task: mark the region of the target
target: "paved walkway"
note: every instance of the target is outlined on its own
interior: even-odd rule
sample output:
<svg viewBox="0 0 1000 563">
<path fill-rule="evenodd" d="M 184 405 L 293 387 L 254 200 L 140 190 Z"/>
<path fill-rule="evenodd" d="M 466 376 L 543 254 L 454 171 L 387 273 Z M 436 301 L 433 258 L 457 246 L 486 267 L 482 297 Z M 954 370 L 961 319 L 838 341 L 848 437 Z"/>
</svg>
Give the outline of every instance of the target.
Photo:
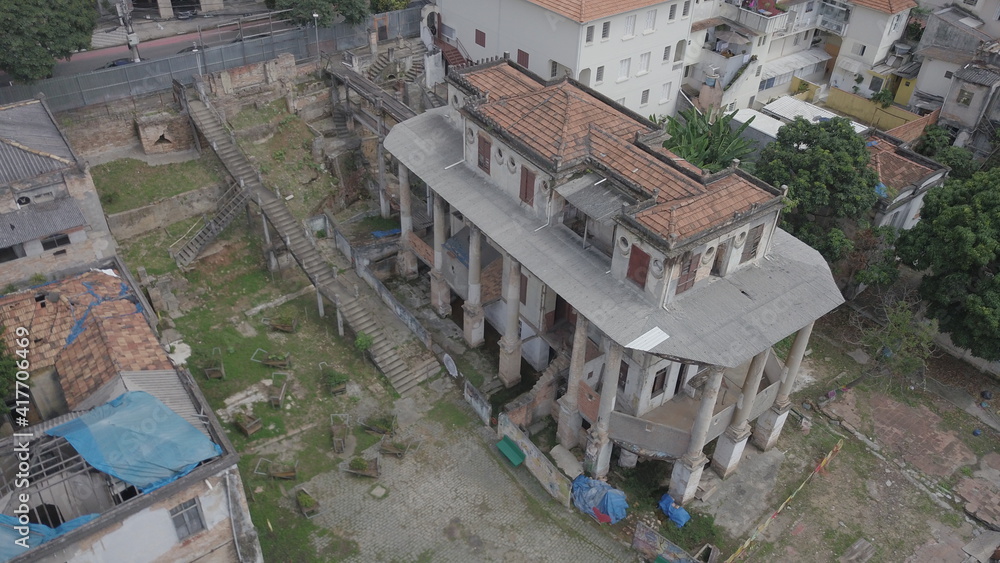
<svg viewBox="0 0 1000 563">
<path fill-rule="evenodd" d="M 328 509 L 313 520 L 317 525 L 329 528 L 357 542 L 361 551 L 348 562 L 431 560 L 437 562 L 501 561 L 506 562 L 581 562 L 638 561 L 638 556 L 599 529 L 593 521 L 550 500 L 524 467 L 512 469 L 493 447 L 494 433 L 475 422 L 470 428 L 448 428 L 424 415 L 402 430 L 423 441 L 416 453 L 401 459 L 382 456 L 382 474 L 377 480 L 354 476 L 337 470 L 321 474 L 303 485 Z M 443 395 L 445 401 L 461 399 L 449 380 L 438 380 L 425 392 L 414 398 L 418 412 Z M 382 499 L 375 499 L 369 492 L 378 484 L 389 491 Z"/>
</svg>

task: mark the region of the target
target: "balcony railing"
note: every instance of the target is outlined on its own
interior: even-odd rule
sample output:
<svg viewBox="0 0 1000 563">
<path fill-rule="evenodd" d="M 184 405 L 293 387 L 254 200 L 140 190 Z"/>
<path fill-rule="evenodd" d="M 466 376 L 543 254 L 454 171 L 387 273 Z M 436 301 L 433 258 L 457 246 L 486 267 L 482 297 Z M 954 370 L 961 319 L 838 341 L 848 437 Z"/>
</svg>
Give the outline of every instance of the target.
<svg viewBox="0 0 1000 563">
<path fill-rule="evenodd" d="M 761 33 L 772 33 L 776 31 L 785 29 L 788 24 L 788 12 L 780 12 L 773 14 L 750 9 L 730 3 L 726 3 L 728 14 L 724 12 L 723 15 L 732 19 L 744 26 L 752 29 Z"/>
<path fill-rule="evenodd" d="M 818 27 L 836 34 L 841 35 L 845 35 L 848 25 L 848 21 L 843 19 L 832 17 L 828 15 L 821 15 L 818 20 Z"/>
</svg>

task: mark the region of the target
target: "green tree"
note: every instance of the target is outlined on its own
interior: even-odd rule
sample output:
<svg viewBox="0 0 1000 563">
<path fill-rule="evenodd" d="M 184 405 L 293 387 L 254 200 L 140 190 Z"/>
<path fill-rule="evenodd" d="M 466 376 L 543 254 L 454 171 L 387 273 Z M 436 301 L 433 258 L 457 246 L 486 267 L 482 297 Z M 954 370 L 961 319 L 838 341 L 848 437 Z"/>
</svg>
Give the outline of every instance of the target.
<svg viewBox="0 0 1000 563">
<path fill-rule="evenodd" d="M 372 13 L 382 13 L 405 9 L 408 5 L 410 0 L 371 0 L 371 9 Z"/>
<path fill-rule="evenodd" d="M 764 148 L 756 166 L 756 176 L 776 186 L 787 185 L 789 189 L 783 224 L 790 232 L 818 249 L 822 247 L 808 239 L 829 239 L 828 228 L 816 223 L 817 217 L 861 219 L 877 201 L 875 187 L 879 181 L 877 174 L 869 165 L 870 157 L 863 138 L 855 133 L 848 120 L 840 117 L 814 124 L 798 117 L 793 122 L 784 126 L 779 130 L 776 141 Z"/>
<path fill-rule="evenodd" d="M 937 323 L 933 321 L 922 321 L 916 318 L 912 303 L 901 299 L 885 306 L 883 312 L 885 322 L 867 326 L 862 333 L 863 342 L 874 360 L 876 368 L 886 371 L 893 375 L 904 376 L 916 373 L 924 367 L 924 363 L 933 350 L 933 339 L 937 332 Z"/>
<path fill-rule="evenodd" d="M 875 103 L 879 104 L 883 109 L 888 108 L 894 101 L 894 95 L 891 91 L 887 89 L 883 89 L 878 92 L 873 94 L 870 99 Z"/>
<path fill-rule="evenodd" d="M 96 4 L 91 0 L 49 0 L 42 2 L 26 0 L 0 2 L 0 60 L 0 68 L 6 72 L 15 80 L 21 82 L 31 82 L 51 76 L 57 59 L 69 58 L 74 51 L 91 48 L 91 39 L 97 18 Z"/>
<path fill-rule="evenodd" d="M 337 14 L 342 15 L 348 24 L 355 25 L 362 23 L 369 14 L 368 5 L 368 0 L 265 0 L 265 5 L 271 10 L 291 10 L 291 19 L 299 23 L 313 23 L 313 13 L 318 15 L 318 23 L 322 28 L 332 25 Z"/>
<path fill-rule="evenodd" d="M 915 148 L 916 152 L 926 156 L 933 157 L 942 149 L 951 145 L 951 139 L 947 130 L 936 125 L 930 125 L 925 128 L 923 133 L 916 143 Z"/>
<path fill-rule="evenodd" d="M 894 227 L 869 227 L 859 230 L 855 236 L 853 248 L 847 258 L 847 264 L 852 282 L 856 284 L 888 286 L 895 282 L 899 274 L 894 246 L 898 236 L 898 232 Z"/>
<path fill-rule="evenodd" d="M 900 236 L 896 249 L 903 262 L 925 271 L 919 287 L 919 295 L 928 303 L 928 316 L 938 319 L 942 331 L 950 334 L 954 343 L 987 360 L 1000 360 L 1000 276 L 1000 202 L 1000 168 L 978 173 L 968 180 L 950 179 L 944 186 L 929 191 L 925 197 L 920 222 Z"/>
<path fill-rule="evenodd" d="M 709 111 L 702 114 L 693 108 L 681 112 L 682 120 L 668 115 L 666 129 L 671 138 L 663 142 L 663 147 L 701 168 L 716 172 L 730 165 L 733 159 L 741 159 L 752 151 L 755 143 L 740 136 L 754 119 L 752 118 L 735 130 L 729 126 L 736 114 L 722 115 Z"/>
<path fill-rule="evenodd" d="M 15 377 L 18 369 L 16 364 L 17 358 L 12 354 L 8 350 L 3 336 L 5 333 L 4 325 L 0 325 L 0 413 L 7 413 L 8 409 L 4 400 L 13 394 L 15 387 Z"/>
<path fill-rule="evenodd" d="M 979 168 L 979 163 L 974 160 L 971 151 L 965 148 L 952 146 L 947 146 L 937 151 L 934 157 L 936 161 L 951 168 L 950 177 L 957 179 L 969 179 Z"/>
</svg>

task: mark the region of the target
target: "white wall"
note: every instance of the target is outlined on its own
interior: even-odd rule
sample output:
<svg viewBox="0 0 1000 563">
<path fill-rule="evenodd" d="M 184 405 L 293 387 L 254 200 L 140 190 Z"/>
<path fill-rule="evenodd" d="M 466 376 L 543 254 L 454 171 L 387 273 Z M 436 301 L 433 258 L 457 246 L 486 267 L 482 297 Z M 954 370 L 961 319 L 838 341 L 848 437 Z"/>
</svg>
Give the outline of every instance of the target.
<svg viewBox="0 0 1000 563">
<path fill-rule="evenodd" d="M 945 98 L 949 94 L 951 87 L 952 79 L 944 77 L 946 73 L 953 73 L 960 69 L 960 65 L 946 61 L 929 59 L 925 58 L 923 62 L 917 78 L 917 89 L 921 92 Z"/>
</svg>

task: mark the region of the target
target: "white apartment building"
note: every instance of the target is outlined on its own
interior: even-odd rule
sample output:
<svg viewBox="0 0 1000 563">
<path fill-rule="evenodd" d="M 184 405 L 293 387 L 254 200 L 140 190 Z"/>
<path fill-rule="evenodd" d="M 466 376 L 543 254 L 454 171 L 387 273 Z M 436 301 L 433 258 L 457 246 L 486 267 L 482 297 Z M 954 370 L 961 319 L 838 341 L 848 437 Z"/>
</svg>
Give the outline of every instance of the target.
<svg viewBox="0 0 1000 563">
<path fill-rule="evenodd" d="M 689 49 L 688 37 L 694 13 L 701 8 L 699 4 L 716 4 L 697 0 L 676 0 L 669 2 L 650 0 L 591 1 L 577 0 L 437 0 L 440 18 L 439 37 L 457 47 L 468 59 L 477 60 L 509 53 L 511 60 L 544 78 L 555 79 L 570 77 L 610 99 L 643 115 L 673 115 Z"/>
</svg>

